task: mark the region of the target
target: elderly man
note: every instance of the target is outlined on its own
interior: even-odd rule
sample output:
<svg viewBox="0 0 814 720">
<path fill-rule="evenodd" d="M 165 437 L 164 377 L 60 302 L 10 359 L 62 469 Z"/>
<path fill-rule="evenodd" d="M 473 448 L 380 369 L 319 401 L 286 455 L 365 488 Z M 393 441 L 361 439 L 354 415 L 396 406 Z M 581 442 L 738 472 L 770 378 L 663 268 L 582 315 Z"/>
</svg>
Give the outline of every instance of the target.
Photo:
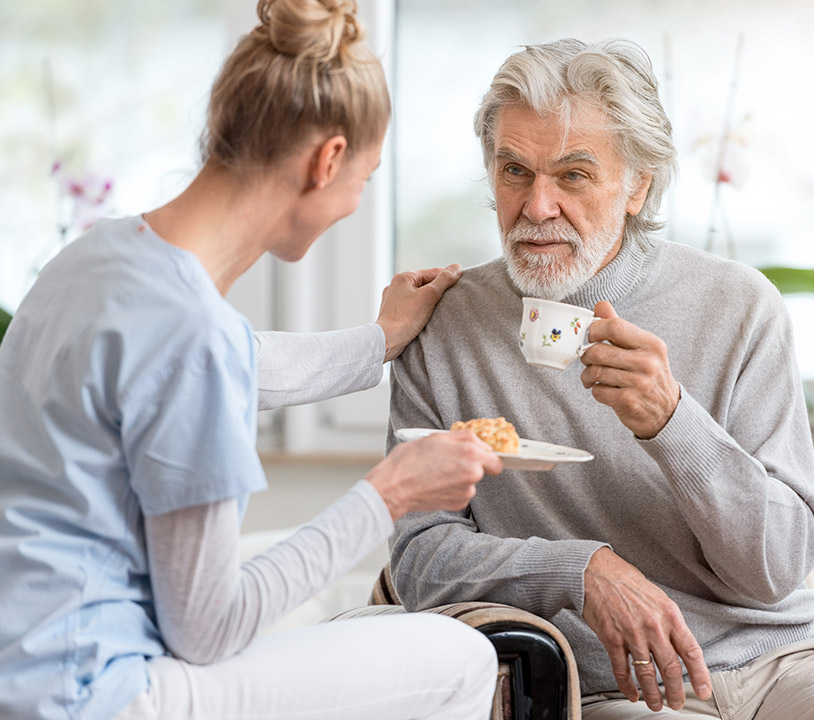
<svg viewBox="0 0 814 720">
<path fill-rule="evenodd" d="M 670 716 L 680 707 L 683 717 L 776 720 L 814 719 L 814 592 L 802 584 L 814 561 L 814 456 L 787 313 L 777 290 L 754 269 L 657 238 L 655 215 L 674 170 L 676 153 L 648 58 L 635 44 L 616 41 L 591 46 L 569 40 L 524 49 L 506 60 L 484 98 L 475 122 L 495 200 L 504 257 L 468 270 L 440 302 L 429 325 L 393 366 L 390 446 L 395 428 L 448 427 L 456 420 L 505 415 L 523 437 L 586 449 L 596 456 L 591 463 L 559 465 L 547 473 L 511 470 L 482 482 L 467 511 L 408 515 L 398 523 L 391 544 L 391 567 L 397 591 L 408 610 L 476 598 L 512 604 L 549 618 L 563 630 L 576 652 L 583 692 L 583 717 L 592 720 Z M 589 349 L 564 371 L 528 366 L 516 345 L 524 296 L 543 297 L 595 309 Z"/>
</svg>

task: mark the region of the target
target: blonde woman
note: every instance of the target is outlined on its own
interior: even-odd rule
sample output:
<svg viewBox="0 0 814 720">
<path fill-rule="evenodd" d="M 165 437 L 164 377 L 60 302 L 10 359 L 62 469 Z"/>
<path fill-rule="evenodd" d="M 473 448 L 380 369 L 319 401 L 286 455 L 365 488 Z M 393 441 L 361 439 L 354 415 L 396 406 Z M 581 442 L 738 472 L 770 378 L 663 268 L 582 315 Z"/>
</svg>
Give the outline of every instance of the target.
<svg viewBox="0 0 814 720">
<path fill-rule="evenodd" d="M 355 620 L 263 635 L 259 631 L 340 575 L 390 534 L 394 521 L 410 511 L 465 508 L 484 472 L 498 473 L 501 462 L 468 432 L 437 436 L 398 448 L 349 491 L 286 542 L 240 566 L 237 549 L 240 522 L 247 495 L 266 486 L 255 448 L 258 360 L 266 407 L 282 399 L 301 401 L 359 387 L 370 359 L 391 359 L 419 332 L 443 291 L 458 279 L 456 267 L 397 276 L 385 296 L 378 322 L 354 331 L 342 352 L 360 355 L 349 385 L 325 379 L 311 388 L 301 368 L 320 356 L 341 365 L 335 337 L 309 337 L 304 345 L 273 335 L 257 336 L 223 298 L 235 279 L 267 251 L 289 262 L 299 260 L 326 227 L 355 210 L 366 180 L 377 166 L 391 107 L 380 65 L 362 43 L 353 2 L 343 0 L 263 0 L 258 6 L 260 22 L 228 58 L 212 91 L 201 171 L 185 192 L 159 209 L 135 217 L 101 221 L 48 265 L 14 318 L 0 352 L 0 716 L 11 718 L 155 719 L 206 718 L 478 719 L 487 717 L 495 680 L 495 651 L 482 635 L 447 617 L 408 615 Z"/>
</svg>

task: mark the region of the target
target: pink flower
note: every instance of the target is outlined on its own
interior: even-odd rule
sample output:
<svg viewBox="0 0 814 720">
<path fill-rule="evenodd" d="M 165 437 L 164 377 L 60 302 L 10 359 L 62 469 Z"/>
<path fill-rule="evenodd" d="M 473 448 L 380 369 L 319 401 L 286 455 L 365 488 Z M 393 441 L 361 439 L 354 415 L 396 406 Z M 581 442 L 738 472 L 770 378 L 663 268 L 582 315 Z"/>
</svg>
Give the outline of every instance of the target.
<svg viewBox="0 0 814 720">
<path fill-rule="evenodd" d="M 113 182 L 111 178 L 98 175 L 94 173 L 86 173 L 83 177 L 70 174 L 65 170 L 62 161 L 58 160 L 53 163 L 51 172 L 56 178 L 61 197 L 72 200 L 71 213 L 72 217 L 70 221 L 60 225 L 67 231 L 72 225 L 77 225 L 81 231 L 87 230 L 101 217 L 106 214 L 106 204 L 110 197 L 113 187 Z"/>
<path fill-rule="evenodd" d="M 750 148 L 753 141 L 752 114 L 746 113 L 732 125 L 723 141 L 723 153 L 721 146 L 722 140 L 719 134 L 710 130 L 700 132 L 693 141 L 692 152 L 698 152 L 703 174 L 715 183 L 724 183 L 738 189 L 745 185 L 750 175 Z M 702 120 L 698 119 L 699 124 L 703 124 Z"/>
</svg>

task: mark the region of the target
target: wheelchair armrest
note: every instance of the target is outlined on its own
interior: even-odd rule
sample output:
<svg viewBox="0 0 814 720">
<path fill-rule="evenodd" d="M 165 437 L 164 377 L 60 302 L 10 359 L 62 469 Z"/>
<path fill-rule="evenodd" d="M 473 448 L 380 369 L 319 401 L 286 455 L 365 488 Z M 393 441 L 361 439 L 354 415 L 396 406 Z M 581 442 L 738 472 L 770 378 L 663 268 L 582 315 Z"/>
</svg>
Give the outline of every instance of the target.
<svg viewBox="0 0 814 720">
<path fill-rule="evenodd" d="M 539 616 L 512 606 L 486 602 L 460 602 L 420 611 L 447 615 L 457 619 L 486 634 L 496 649 L 501 668 L 497 682 L 495 705 L 492 716 L 493 720 L 508 718 L 512 720 L 581 720 L 581 703 L 579 682 L 576 663 L 568 641 L 556 627 Z M 395 604 L 382 604 L 349 610 L 329 619 L 333 621 L 375 615 L 406 612 L 402 606 Z"/>
<path fill-rule="evenodd" d="M 564 651 L 549 634 L 533 626 L 506 621 L 479 625 L 478 630 L 486 635 L 497 651 L 499 662 L 508 666 L 507 685 L 499 688 L 502 692 L 503 716 L 515 719 L 542 720 L 568 720 L 568 664 Z"/>
</svg>

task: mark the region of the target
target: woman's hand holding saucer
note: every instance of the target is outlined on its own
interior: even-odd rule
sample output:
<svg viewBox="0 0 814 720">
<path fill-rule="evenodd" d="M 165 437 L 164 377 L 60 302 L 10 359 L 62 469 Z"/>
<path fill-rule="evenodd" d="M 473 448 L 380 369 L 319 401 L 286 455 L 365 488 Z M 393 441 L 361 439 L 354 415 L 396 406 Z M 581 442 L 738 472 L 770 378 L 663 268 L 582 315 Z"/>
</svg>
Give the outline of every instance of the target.
<svg viewBox="0 0 814 720">
<path fill-rule="evenodd" d="M 470 430 L 460 430 L 447 433 L 436 433 L 422 439 L 396 446 L 385 459 L 378 463 L 365 477 L 379 492 L 389 509 L 394 522 L 409 511 L 463 510 L 475 495 L 476 485 L 485 474 L 496 475 L 502 471 L 502 460 Z"/>
</svg>

